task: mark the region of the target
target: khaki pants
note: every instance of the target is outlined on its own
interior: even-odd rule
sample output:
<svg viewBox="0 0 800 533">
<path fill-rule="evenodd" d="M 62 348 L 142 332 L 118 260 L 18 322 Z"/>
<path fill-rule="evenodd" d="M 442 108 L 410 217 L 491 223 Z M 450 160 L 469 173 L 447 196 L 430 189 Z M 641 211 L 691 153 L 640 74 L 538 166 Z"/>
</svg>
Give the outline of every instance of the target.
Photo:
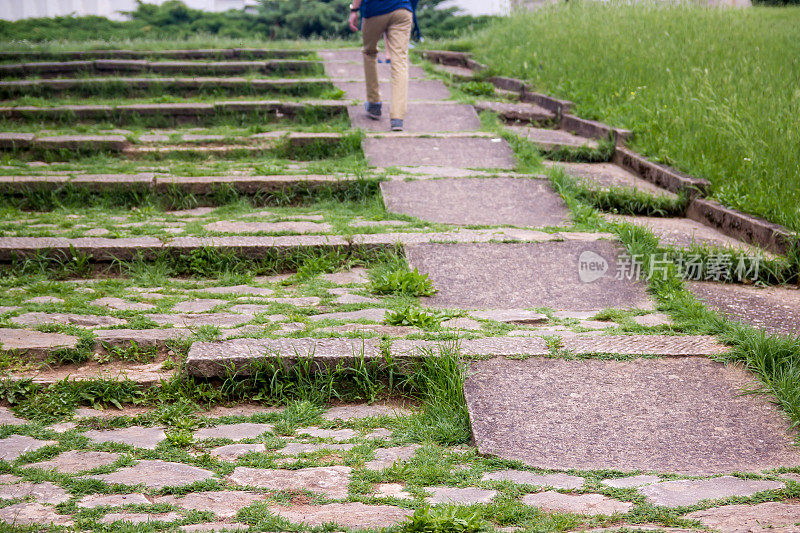
<svg viewBox="0 0 800 533">
<path fill-rule="evenodd" d="M 386 47 L 389 52 L 391 61 L 391 79 L 392 97 L 390 117 L 394 119 L 404 119 L 407 108 L 408 78 L 408 52 L 410 35 L 413 24 L 413 16 L 411 12 L 405 9 L 400 9 L 387 14 L 364 19 L 362 27 L 363 35 L 363 53 L 368 102 L 376 103 L 381 101 L 377 65 L 378 43 L 382 35 L 386 33 Z"/>
</svg>

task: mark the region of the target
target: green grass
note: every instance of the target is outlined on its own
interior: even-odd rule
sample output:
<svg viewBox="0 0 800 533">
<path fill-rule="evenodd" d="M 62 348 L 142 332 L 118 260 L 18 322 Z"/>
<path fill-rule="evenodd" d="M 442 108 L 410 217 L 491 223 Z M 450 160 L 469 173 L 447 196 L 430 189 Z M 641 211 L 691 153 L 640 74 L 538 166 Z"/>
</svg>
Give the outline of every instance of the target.
<svg viewBox="0 0 800 533">
<path fill-rule="evenodd" d="M 650 157 L 712 182 L 713 196 L 731 207 L 761 216 L 797 231 L 800 227 L 800 129 L 796 126 L 800 109 L 800 64 L 793 59 L 800 56 L 800 40 L 796 39 L 800 16 L 799 8 L 756 8 L 744 10 L 723 10 L 684 6 L 673 7 L 572 2 L 504 19 L 467 40 L 447 44 L 452 47 L 468 47 L 475 53 L 476 59 L 489 65 L 496 73 L 528 80 L 537 90 L 576 102 L 576 114 L 634 130 L 635 137 L 630 146 Z"/>
</svg>

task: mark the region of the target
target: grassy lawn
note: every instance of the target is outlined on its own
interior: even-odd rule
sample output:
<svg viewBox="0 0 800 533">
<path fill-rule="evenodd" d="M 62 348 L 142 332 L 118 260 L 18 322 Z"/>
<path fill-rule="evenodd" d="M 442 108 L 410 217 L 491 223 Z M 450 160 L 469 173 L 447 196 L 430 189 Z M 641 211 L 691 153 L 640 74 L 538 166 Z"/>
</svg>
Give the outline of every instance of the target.
<svg viewBox="0 0 800 533">
<path fill-rule="evenodd" d="M 496 72 L 528 80 L 540 91 L 575 101 L 577 115 L 634 130 L 633 148 L 649 156 L 712 182 L 714 197 L 726 204 L 800 231 L 800 69 L 799 8 L 756 8 L 745 10 L 719 10 L 685 7 L 622 6 L 571 2 L 554 9 L 546 9 L 497 21 L 488 29 L 452 46 L 466 46 Z"/>
</svg>

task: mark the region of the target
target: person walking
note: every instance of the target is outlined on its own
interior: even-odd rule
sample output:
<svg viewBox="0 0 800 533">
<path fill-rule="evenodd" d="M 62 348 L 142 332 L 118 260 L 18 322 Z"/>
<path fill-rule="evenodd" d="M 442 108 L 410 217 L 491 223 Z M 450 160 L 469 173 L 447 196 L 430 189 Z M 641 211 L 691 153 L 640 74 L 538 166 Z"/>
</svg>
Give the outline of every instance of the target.
<svg viewBox="0 0 800 533">
<path fill-rule="evenodd" d="M 410 37 L 414 22 L 414 8 L 411 0 L 353 0 L 350 9 L 349 25 L 352 31 L 358 32 L 359 15 L 363 13 L 362 27 L 363 47 L 363 56 L 367 93 L 366 111 L 368 116 L 375 120 L 380 120 L 382 113 L 382 107 L 377 65 L 378 43 L 381 37 L 385 35 L 385 45 L 390 57 L 392 98 L 390 112 L 391 131 L 402 131 L 407 110 L 408 78 L 408 54 Z"/>
</svg>

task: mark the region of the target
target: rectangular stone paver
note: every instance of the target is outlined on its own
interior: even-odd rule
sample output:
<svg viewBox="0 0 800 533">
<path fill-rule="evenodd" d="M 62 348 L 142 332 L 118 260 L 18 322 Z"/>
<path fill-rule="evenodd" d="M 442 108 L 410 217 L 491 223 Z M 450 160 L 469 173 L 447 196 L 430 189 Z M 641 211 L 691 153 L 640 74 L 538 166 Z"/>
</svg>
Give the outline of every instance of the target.
<svg viewBox="0 0 800 533">
<path fill-rule="evenodd" d="M 414 107 L 414 101 L 446 100 L 450 98 L 450 93 L 446 86 L 440 80 L 410 79 L 408 87 L 408 97 L 410 105 L 410 109 Z M 366 86 L 364 81 L 351 81 L 333 80 L 334 86 L 345 92 L 345 98 L 351 100 L 357 100 L 366 101 Z M 380 83 L 381 100 L 387 105 L 391 100 L 391 84 L 385 81 Z"/>
<path fill-rule="evenodd" d="M 513 169 L 517 164 L 509 144 L 503 138 L 471 137 L 448 138 L 424 137 L 417 138 L 388 136 L 381 138 L 369 138 L 364 141 L 363 148 L 370 165 L 378 167 L 403 166 L 440 166 L 458 168 L 486 168 Z"/>
<path fill-rule="evenodd" d="M 416 103 L 409 106 L 404 122 L 405 131 L 415 133 L 470 131 L 477 131 L 482 127 L 473 106 L 445 102 L 447 103 Z M 380 120 L 374 120 L 368 117 L 362 104 L 348 107 L 348 114 L 353 128 L 361 128 L 368 131 L 379 131 L 388 132 L 390 128 L 390 120 L 389 105 L 385 106 Z"/>
<path fill-rule="evenodd" d="M 563 200 L 545 181 L 520 178 L 458 178 L 450 179 L 382 182 L 381 187 L 387 211 L 413 216 L 428 221 L 464 225 L 502 225 L 536 227 L 549 226 L 565 226 L 569 220 L 569 212 Z"/>
<path fill-rule="evenodd" d="M 670 472 L 693 475 L 752 471 L 800 465 L 800 451 L 794 447 L 787 417 L 766 396 L 741 394 L 756 385 L 750 374 L 739 368 L 720 364 L 704 358 L 641 359 L 625 362 L 592 359 L 580 360 L 533 358 L 523 360 L 492 359 L 473 363 L 465 388 L 474 437 L 479 452 L 522 461 L 527 465 L 550 469 L 645 471 Z"/>
<path fill-rule="evenodd" d="M 564 148 L 577 148 L 581 147 L 594 148 L 598 147 L 597 141 L 583 137 L 577 136 L 572 134 L 567 131 L 523 126 L 507 126 L 508 129 L 538 146 L 541 150 L 548 151 Z"/>
<path fill-rule="evenodd" d="M 333 79 L 354 80 L 365 80 L 363 63 L 352 61 L 324 61 L 324 67 L 326 75 Z M 387 64 L 378 64 L 378 76 L 381 81 L 388 81 L 391 77 L 391 67 Z M 418 66 L 413 65 L 409 65 L 408 71 L 410 79 L 425 77 L 424 69 Z"/>
<path fill-rule="evenodd" d="M 613 188 L 618 188 L 641 192 L 655 197 L 678 198 L 675 194 L 659 187 L 620 166 L 609 163 L 555 163 L 551 165 L 562 169 L 568 174 L 576 178 L 579 183 L 587 188 L 597 190 L 607 190 Z"/>
<path fill-rule="evenodd" d="M 568 241 L 530 244 L 500 243 L 468 244 L 432 244 L 406 247 L 406 254 L 410 265 L 428 275 L 438 292 L 434 296 L 422 299 L 427 306 L 473 309 L 491 308 L 504 309 L 547 307 L 558 310 L 581 311 L 599 310 L 607 308 L 645 308 L 650 306 L 644 283 L 616 279 L 615 264 L 622 251 L 618 244 L 608 241 L 581 242 Z"/>
</svg>

